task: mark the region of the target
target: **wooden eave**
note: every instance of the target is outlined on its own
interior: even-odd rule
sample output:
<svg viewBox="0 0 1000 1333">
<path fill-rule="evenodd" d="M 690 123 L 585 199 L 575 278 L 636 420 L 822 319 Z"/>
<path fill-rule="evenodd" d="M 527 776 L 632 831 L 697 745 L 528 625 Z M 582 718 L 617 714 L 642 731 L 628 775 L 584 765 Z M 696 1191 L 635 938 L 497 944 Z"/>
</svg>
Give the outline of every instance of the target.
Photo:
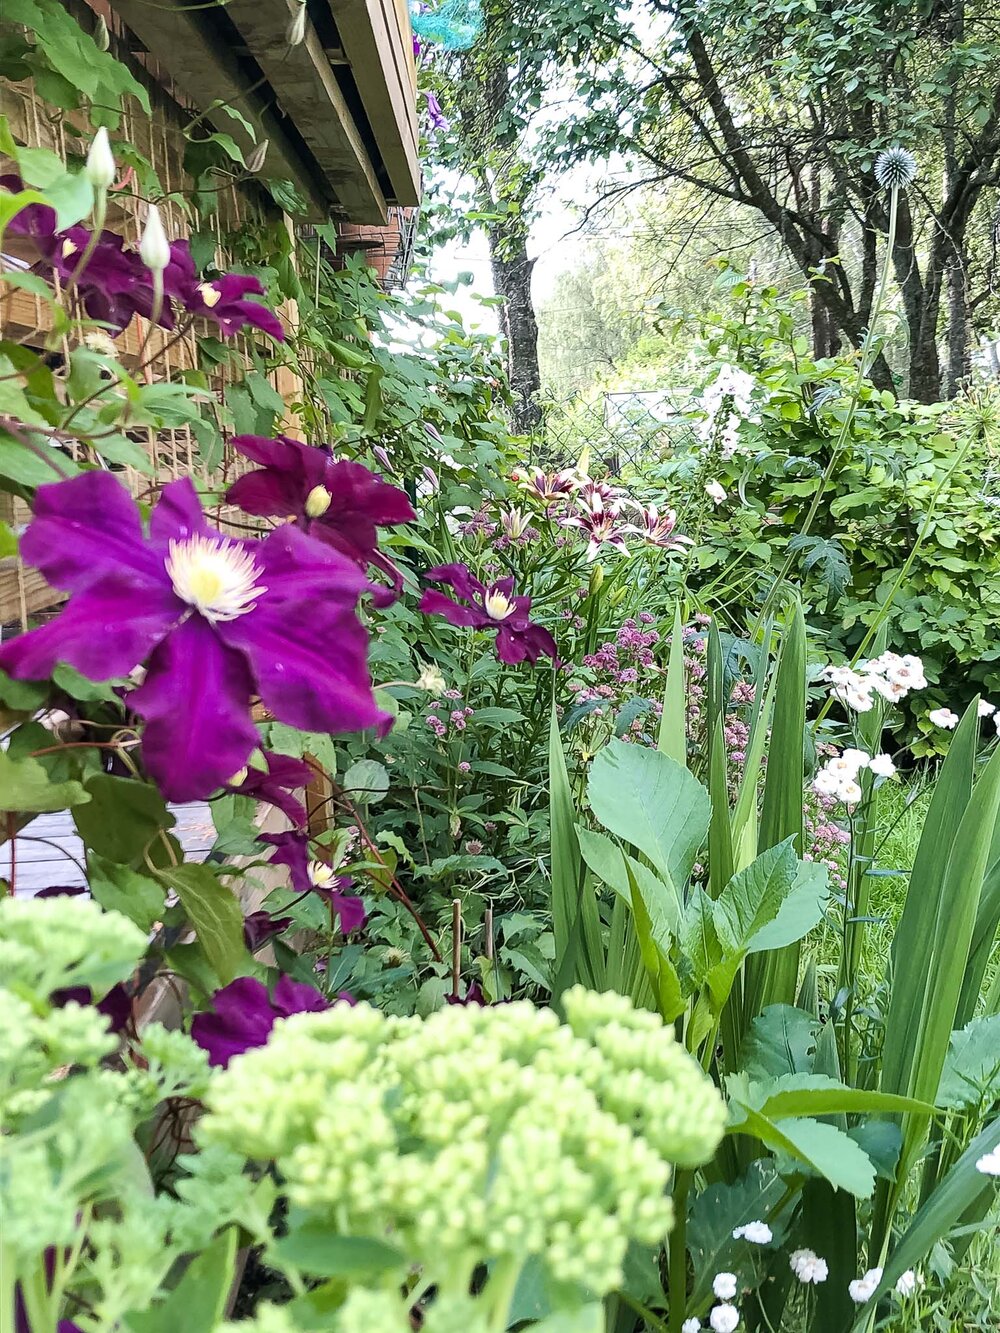
<svg viewBox="0 0 1000 1333">
<path fill-rule="evenodd" d="M 186 7 L 183 0 L 166 0 L 155 6 L 143 0 L 112 0 L 112 9 L 214 128 L 230 135 L 249 153 L 252 139 L 227 111 L 212 109 L 218 102 L 232 103 L 271 142 L 263 175 L 291 180 L 307 198 L 313 221 L 339 217 L 358 223 L 384 223 L 390 204 L 417 205 L 420 192 L 412 44 L 405 0 L 308 0 L 305 40 L 291 48 L 286 39 L 289 23 L 300 10 L 300 0 L 232 0 L 219 7 Z"/>
</svg>

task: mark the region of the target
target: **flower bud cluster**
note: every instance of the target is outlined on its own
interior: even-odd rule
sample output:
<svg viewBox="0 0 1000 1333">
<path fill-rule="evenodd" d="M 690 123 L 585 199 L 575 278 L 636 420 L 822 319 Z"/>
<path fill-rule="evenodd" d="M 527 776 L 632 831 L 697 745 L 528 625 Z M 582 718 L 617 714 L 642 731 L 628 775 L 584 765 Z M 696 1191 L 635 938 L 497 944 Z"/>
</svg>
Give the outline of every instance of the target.
<svg viewBox="0 0 1000 1333">
<path fill-rule="evenodd" d="M 3 899 L 0 903 L 0 977 L 5 987 L 26 988 L 42 998 L 56 989 L 91 986 L 100 998 L 112 985 L 128 975 L 145 950 L 146 938 L 137 926 L 118 913 L 104 911 L 90 899 L 62 896 L 48 899 Z"/>
<path fill-rule="evenodd" d="M 634 1009 L 627 998 L 575 989 L 564 995 L 566 1022 L 525 1002 L 490 1008 L 451 1006 L 426 1018 L 389 1017 L 364 1005 L 295 1016 L 276 1024 L 268 1045 L 237 1057 L 213 1083 L 198 1137 L 276 1163 L 292 1204 L 322 1217 L 344 1233 L 367 1236 L 389 1235 L 410 1262 L 441 1276 L 469 1270 L 470 1260 L 518 1266 L 537 1255 L 557 1280 L 583 1283 L 598 1295 L 619 1284 L 628 1242 L 657 1244 L 672 1224 L 667 1190 L 672 1162 L 693 1165 L 708 1159 L 723 1133 L 725 1112 L 717 1092 L 654 1014 Z"/>
</svg>

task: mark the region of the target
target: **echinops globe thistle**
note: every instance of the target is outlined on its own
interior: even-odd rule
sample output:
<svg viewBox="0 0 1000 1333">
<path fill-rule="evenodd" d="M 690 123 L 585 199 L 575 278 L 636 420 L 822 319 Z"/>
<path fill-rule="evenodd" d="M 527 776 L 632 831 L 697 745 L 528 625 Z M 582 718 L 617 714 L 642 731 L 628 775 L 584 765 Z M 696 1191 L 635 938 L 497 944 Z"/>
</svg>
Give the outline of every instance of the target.
<svg viewBox="0 0 1000 1333">
<path fill-rule="evenodd" d="M 879 185 L 886 189 L 897 190 L 907 187 L 915 179 L 917 172 L 917 161 L 913 154 L 900 146 L 895 146 L 878 154 L 874 166 L 874 174 Z"/>
<path fill-rule="evenodd" d="M 491 1008 L 452 1006 L 424 1018 L 387 1016 L 364 1005 L 290 1017 L 276 1023 L 267 1046 L 239 1055 L 213 1083 L 198 1137 L 276 1164 L 292 1205 L 341 1234 L 386 1238 L 400 1251 L 400 1269 L 415 1265 L 451 1291 L 464 1289 L 478 1264 L 515 1274 L 531 1256 L 541 1260 L 556 1280 L 581 1283 L 599 1297 L 619 1284 L 628 1243 L 659 1244 L 674 1220 L 667 1190 L 673 1165 L 695 1166 L 712 1156 L 724 1129 L 726 1110 L 716 1089 L 653 1013 L 634 1009 L 627 997 L 573 989 L 564 994 L 565 1025 L 552 1012 L 521 1002 Z M 489 1282 L 480 1300 L 490 1303 Z"/>
</svg>

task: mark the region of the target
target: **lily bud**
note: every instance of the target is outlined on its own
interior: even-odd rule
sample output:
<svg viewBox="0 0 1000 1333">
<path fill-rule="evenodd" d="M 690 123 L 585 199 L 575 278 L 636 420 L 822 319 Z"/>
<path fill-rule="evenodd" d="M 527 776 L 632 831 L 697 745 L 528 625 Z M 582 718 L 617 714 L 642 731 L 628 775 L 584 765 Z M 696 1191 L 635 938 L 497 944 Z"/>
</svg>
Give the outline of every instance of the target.
<svg viewBox="0 0 1000 1333">
<path fill-rule="evenodd" d="M 316 519 L 320 517 L 329 509 L 332 499 L 330 491 L 322 485 L 317 485 L 311 489 L 306 498 L 304 507 L 307 518 Z"/>
<path fill-rule="evenodd" d="M 305 38 L 305 34 L 307 14 L 304 0 L 300 0 L 299 8 L 288 25 L 286 32 L 286 42 L 289 47 L 295 47 L 301 45 Z"/>
<path fill-rule="evenodd" d="M 249 174 L 258 174 L 262 169 L 265 162 L 269 146 L 269 140 L 265 138 L 256 146 L 246 161 L 246 169 Z"/>
<path fill-rule="evenodd" d="M 93 39 L 95 43 L 101 51 L 106 52 L 110 49 L 110 34 L 104 17 L 99 15 L 97 18 L 93 34 Z"/>
<path fill-rule="evenodd" d="M 604 581 L 604 570 L 601 564 L 597 564 L 592 568 L 589 584 L 589 595 L 594 597 L 600 589 Z"/>
<path fill-rule="evenodd" d="M 88 180 L 97 191 L 106 192 L 115 179 L 117 171 L 106 127 L 101 126 L 96 132 L 88 153 L 84 170 Z"/>
<path fill-rule="evenodd" d="M 154 272 L 162 272 L 168 265 L 171 257 L 169 244 L 163 226 L 158 206 L 154 204 L 149 204 L 147 218 L 139 248 L 140 257 L 147 268 Z"/>
</svg>

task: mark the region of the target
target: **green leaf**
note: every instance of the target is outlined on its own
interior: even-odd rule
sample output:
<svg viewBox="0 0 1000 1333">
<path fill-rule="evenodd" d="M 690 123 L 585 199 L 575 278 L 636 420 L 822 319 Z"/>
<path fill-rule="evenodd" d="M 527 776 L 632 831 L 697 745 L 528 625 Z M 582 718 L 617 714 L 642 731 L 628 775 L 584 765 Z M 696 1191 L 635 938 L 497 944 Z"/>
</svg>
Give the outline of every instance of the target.
<svg viewBox="0 0 1000 1333">
<path fill-rule="evenodd" d="M 114 910 L 129 918 L 147 934 L 162 916 L 165 898 L 163 886 L 151 877 L 140 874 L 126 866 L 116 864 L 92 853 L 88 858 L 88 878 L 91 894 L 98 903 L 107 910 Z"/>
<path fill-rule="evenodd" d="M 594 758 L 588 779 L 588 796 L 593 814 L 607 830 L 638 848 L 677 891 L 686 882 L 699 849 L 705 844 L 712 809 L 706 789 L 682 766 L 660 751 L 612 739 Z"/>
<path fill-rule="evenodd" d="M 341 785 L 351 799 L 365 805 L 375 804 L 385 797 L 389 788 L 389 775 L 384 765 L 375 760 L 363 759 L 352 764 L 343 775 Z"/>
<path fill-rule="evenodd" d="M 741 1289 L 754 1289 L 762 1279 L 762 1267 L 757 1260 L 757 1247 L 733 1238 L 732 1231 L 752 1221 L 767 1220 L 785 1192 L 785 1184 L 770 1158 L 758 1158 L 752 1162 L 744 1176 L 732 1184 L 714 1182 L 698 1192 L 691 1207 L 687 1235 L 688 1247 L 692 1258 L 695 1277 L 694 1287 L 688 1302 L 690 1309 L 698 1308 L 711 1297 L 713 1276 L 721 1271 L 736 1272 Z M 780 1244 L 784 1232 L 780 1217 L 770 1220 L 776 1243 Z"/>
<path fill-rule="evenodd" d="M 237 1242 L 237 1228 L 230 1226 L 218 1236 L 187 1265 L 180 1280 L 164 1301 L 145 1310 L 129 1314 L 125 1323 L 135 1333 L 176 1333 L 182 1327 L 186 1333 L 213 1333 L 225 1315 L 226 1305 L 233 1283 Z"/>
<path fill-rule="evenodd" d="M 549 739 L 549 797 L 551 888 L 551 904 L 555 951 L 553 965 L 554 991 L 564 989 L 577 979 L 598 990 L 604 970 L 604 958 L 596 900 L 585 873 L 575 828 L 575 812 L 554 705 L 551 712 Z"/>
<path fill-rule="evenodd" d="M 13 759 L 4 751 L 0 749 L 0 811 L 15 813 L 32 813 L 62 810 L 83 805 L 92 798 L 80 783 L 75 781 L 54 782 L 43 765 L 34 758 Z"/>
<path fill-rule="evenodd" d="M 753 954 L 768 950 L 781 949 L 802 939 L 823 919 L 829 894 L 829 875 L 826 867 L 815 862 L 797 861 L 794 880 L 774 919 L 760 928 L 751 941 L 748 952 Z"/>
<path fill-rule="evenodd" d="M 166 886 L 176 892 L 195 931 L 199 942 L 223 985 L 227 984 L 242 972 L 249 960 L 244 944 L 242 911 L 239 902 L 231 890 L 219 880 L 206 865 L 185 864 L 158 872 Z"/>
<path fill-rule="evenodd" d="M 836 1079 L 820 1074 L 795 1073 L 781 1076 L 764 1084 L 751 1084 L 756 1107 L 771 1119 L 802 1116 L 823 1117 L 838 1114 L 882 1113 L 893 1114 L 912 1112 L 931 1114 L 935 1108 L 922 1102 L 866 1089 L 853 1088 Z"/>
<path fill-rule="evenodd" d="M 331 1226 L 318 1220 L 308 1220 L 276 1241 L 270 1248 L 268 1256 L 281 1267 L 288 1266 L 319 1277 L 340 1277 L 354 1281 L 382 1276 L 405 1265 L 407 1256 L 381 1238 L 337 1235 Z"/>
<path fill-rule="evenodd" d="M 46 186 L 46 197 L 48 202 L 56 211 L 58 229 L 63 230 L 79 222 L 90 214 L 94 204 L 94 189 L 83 172 L 71 173 L 67 172 Z"/>
<path fill-rule="evenodd" d="M 681 905 L 673 889 L 663 881 L 647 866 L 627 854 L 611 838 L 577 824 L 576 833 L 584 860 L 596 876 L 615 891 L 631 906 L 631 887 L 629 877 L 631 873 L 650 919 L 653 938 L 664 951 L 669 951 L 671 940 L 680 934 Z"/>
<path fill-rule="evenodd" d="M 0 521 L 0 559 L 16 556 L 18 549 L 18 542 L 17 537 L 6 522 Z"/>
<path fill-rule="evenodd" d="M 657 748 L 680 765 L 687 766 L 686 713 L 683 632 L 682 614 L 680 602 L 675 602 L 671 642 L 657 744 Z"/>
<path fill-rule="evenodd" d="M 8 192 L 0 189 L 0 237 L 2 235 L 12 218 L 26 207 L 32 204 L 46 204 L 45 195 L 34 189 L 28 189 L 17 192 Z M 45 284 L 47 294 L 51 297 L 51 289 Z M 8 280 L 12 274 L 4 273 L 4 280 Z"/>
<path fill-rule="evenodd" d="M 757 1080 L 791 1074 L 812 1072 L 819 1021 L 814 1015 L 788 1005 L 773 1005 L 764 1010 L 752 1023 L 743 1044 L 740 1064 L 750 1079 Z"/>
<path fill-rule="evenodd" d="M 963 1029 L 952 1033 L 942 1073 L 937 1099 L 938 1106 L 952 1109 L 992 1104 L 1000 1094 L 1000 1015 L 994 1014 L 971 1020 Z"/>
<path fill-rule="evenodd" d="M 781 843 L 766 850 L 748 867 L 730 880 L 715 904 L 714 915 L 717 933 L 727 952 L 743 955 L 756 934 L 775 919 L 794 882 L 798 863 L 792 847 L 792 839 L 788 838 Z"/>
<path fill-rule="evenodd" d="M 728 1132 L 737 1134 L 749 1133 L 774 1150 L 784 1153 L 808 1167 L 836 1188 L 845 1190 L 859 1198 L 869 1198 L 874 1190 L 875 1170 L 869 1158 L 854 1140 L 833 1125 L 810 1119 L 773 1121 L 753 1108 L 745 1108 L 746 1118 Z"/>
<path fill-rule="evenodd" d="M 534 1333 L 604 1333 L 605 1326 L 604 1309 L 600 1303 L 590 1303 L 574 1311 L 562 1311 L 552 1314 L 531 1326 Z"/>
<path fill-rule="evenodd" d="M 161 832 L 173 827 L 175 822 L 158 790 L 151 785 L 132 778 L 122 777 L 101 773 L 90 778 L 86 784 L 90 804 L 74 810 L 74 822 L 86 847 L 112 863 L 124 865 L 140 862 L 145 851 Z"/>
</svg>

